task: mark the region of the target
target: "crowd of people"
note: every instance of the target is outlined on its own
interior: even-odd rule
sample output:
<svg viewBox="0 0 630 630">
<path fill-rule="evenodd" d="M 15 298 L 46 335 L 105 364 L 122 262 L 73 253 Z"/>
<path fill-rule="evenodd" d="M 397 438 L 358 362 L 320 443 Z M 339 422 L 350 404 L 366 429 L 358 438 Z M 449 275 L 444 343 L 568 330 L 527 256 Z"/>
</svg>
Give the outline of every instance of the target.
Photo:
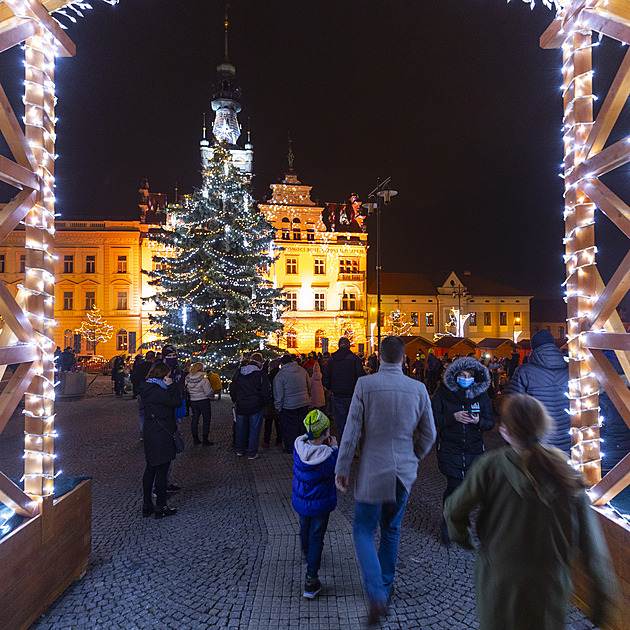
<svg viewBox="0 0 630 630">
<path fill-rule="evenodd" d="M 553 629 L 563 627 L 566 604 L 571 594 L 570 566 L 581 553 L 592 581 L 592 620 L 599 624 L 610 612 L 616 581 L 604 539 L 585 493 L 585 480 L 567 463 L 569 418 L 566 413 L 567 362 L 548 334 L 536 333 L 529 361 L 506 368 L 509 381 L 500 395 L 493 382 L 494 365 L 470 356 L 442 360 L 429 353 L 443 368 L 434 370 L 432 361 L 409 363 L 403 342 L 394 336 L 383 339 L 377 361 L 356 356 L 347 338 L 340 338 L 337 351 L 330 354 L 290 355 L 266 361 L 258 351 L 245 358 L 236 369 L 229 388 L 234 413 L 233 438 L 236 457 L 258 460 L 261 434 L 263 449 L 270 448 L 275 428 L 275 443 L 293 458 L 292 504 L 299 517 L 300 543 L 306 572 L 302 596 L 312 599 L 321 591 L 320 568 L 329 516 L 337 505 L 337 492 L 347 492 L 355 469 L 353 538 L 368 603 L 368 626 L 386 615 L 392 599 L 402 521 L 412 485 L 416 481 L 419 462 L 435 445 L 440 472 L 445 476 L 444 517 L 440 531 L 441 543 L 476 548 L 468 516 L 477 505 L 482 506 L 476 523 L 479 542 L 475 584 L 478 617 L 482 628 Z M 217 392 L 201 363 L 180 366 L 174 346 L 165 346 L 159 356 L 152 352 L 135 362 L 130 374 L 138 401 L 146 464 L 143 480 L 143 515 L 161 518 L 177 513 L 166 498 L 180 489 L 169 482 L 169 474 L 180 445 L 180 420 L 192 411 L 191 428 L 194 444 L 210 445 L 211 401 Z M 506 446 L 484 454 L 484 433 L 493 429 L 498 420 Z"/>
</svg>

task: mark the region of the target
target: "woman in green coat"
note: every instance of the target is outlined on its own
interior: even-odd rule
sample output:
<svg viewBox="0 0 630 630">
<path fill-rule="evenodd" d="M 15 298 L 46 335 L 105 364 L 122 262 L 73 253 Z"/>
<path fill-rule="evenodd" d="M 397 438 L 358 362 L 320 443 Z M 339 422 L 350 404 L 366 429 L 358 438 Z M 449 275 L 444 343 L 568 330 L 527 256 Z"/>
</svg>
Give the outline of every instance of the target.
<svg viewBox="0 0 630 630">
<path fill-rule="evenodd" d="M 525 393 L 509 396 L 503 409 L 500 432 L 510 446 L 486 453 L 474 463 L 462 484 L 446 501 L 444 512 L 451 540 L 467 549 L 475 549 L 468 516 L 476 505 L 482 504 L 476 526 L 480 542 L 475 569 L 476 606 L 481 630 L 561 630 L 565 628 L 566 609 L 572 590 L 570 566 L 580 552 L 592 584 L 592 621 L 599 626 L 607 616 L 615 590 L 616 580 L 605 541 L 585 491 L 586 484 L 581 474 L 566 463 L 566 456 L 561 451 L 543 446 L 544 437 L 554 425 L 542 404 Z"/>
</svg>

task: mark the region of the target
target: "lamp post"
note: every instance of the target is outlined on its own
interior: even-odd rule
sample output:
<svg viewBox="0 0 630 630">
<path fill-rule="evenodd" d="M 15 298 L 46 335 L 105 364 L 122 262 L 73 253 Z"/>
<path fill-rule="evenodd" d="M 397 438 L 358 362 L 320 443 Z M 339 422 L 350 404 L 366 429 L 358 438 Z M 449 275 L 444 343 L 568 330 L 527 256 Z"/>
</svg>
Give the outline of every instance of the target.
<svg viewBox="0 0 630 630">
<path fill-rule="evenodd" d="M 457 328 L 457 337 L 464 337 L 463 324 L 463 320 L 461 310 L 461 297 L 468 297 L 468 291 L 461 285 L 455 286 L 455 281 L 451 279 L 450 283 L 453 288 L 453 292 L 452 294 L 453 298 L 458 297 L 458 305 Z"/>
<path fill-rule="evenodd" d="M 398 191 L 387 188 L 391 178 L 389 177 L 379 184 L 368 196 L 368 202 L 361 205 L 368 210 L 368 216 L 376 212 L 376 267 L 377 289 L 377 351 L 380 355 L 381 329 L 381 287 L 380 283 L 381 265 L 380 238 L 380 218 L 382 205 L 389 205 L 392 197 L 398 194 Z"/>
</svg>

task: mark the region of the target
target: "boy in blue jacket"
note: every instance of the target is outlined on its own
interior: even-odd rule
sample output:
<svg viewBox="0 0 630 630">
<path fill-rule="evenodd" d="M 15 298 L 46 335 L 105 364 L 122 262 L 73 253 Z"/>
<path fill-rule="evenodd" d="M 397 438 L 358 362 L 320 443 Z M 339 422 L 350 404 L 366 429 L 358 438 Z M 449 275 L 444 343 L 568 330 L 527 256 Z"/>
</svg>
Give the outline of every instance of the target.
<svg viewBox="0 0 630 630">
<path fill-rule="evenodd" d="M 324 539 L 328 523 L 330 512 L 335 509 L 337 502 L 334 472 L 338 454 L 336 438 L 330 435 L 330 422 L 327 416 L 319 410 L 312 410 L 303 421 L 308 433 L 295 439 L 293 470 L 294 474 L 292 500 L 293 506 L 300 518 L 300 534 L 302 553 L 307 565 L 307 572 L 303 594 L 305 598 L 313 599 L 321 591 L 321 584 L 318 578 Z"/>
</svg>

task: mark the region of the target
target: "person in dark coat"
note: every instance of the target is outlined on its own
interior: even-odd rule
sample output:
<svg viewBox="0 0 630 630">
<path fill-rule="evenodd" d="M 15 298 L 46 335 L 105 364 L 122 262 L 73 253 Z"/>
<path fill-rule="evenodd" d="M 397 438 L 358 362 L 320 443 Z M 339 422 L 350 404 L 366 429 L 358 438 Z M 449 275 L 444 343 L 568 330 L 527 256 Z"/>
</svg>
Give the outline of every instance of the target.
<svg viewBox="0 0 630 630">
<path fill-rule="evenodd" d="M 145 356 L 144 361 L 134 368 L 134 371 L 132 376 L 136 383 L 135 387 L 137 392 L 137 397 L 139 405 L 140 438 L 142 441 L 143 437 L 144 413 L 144 408 L 139 391 L 141 386 L 146 380 L 148 374 L 155 360 L 155 351 L 148 351 Z"/>
<path fill-rule="evenodd" d="M 268 379 L 272 390 L 271 402 L 266 406 L 263 414 L 264 420 L 263 442 L 262 444 L 263 448 L 269 448 L 271 439 L 272 429 L 275 425 L 276 437 L 276 446 L 282 446 L 282 434 L 279 421 L 279 411 L 274 407 L 273 392 L 273 380 L 279 371 L 280 359 L 274 359 L 267 364 L 267 370 L 263 367 L 263 371 L 267 371 Z"/>
<path fill-rule="evenodd" d="M 358 356 L 350 351 L 350 340 L 346 337 L 341 337 L 338 342 L 339 350 L 333 353 L 323 372 L 322 381 L 323 386 L 334 394 L 334 408 L 337 427 L 337 436 L 339 443 L 341 443 L 351 400 L 357 380 L 365 374 L 362 363 Z"/>
<path fill-rule="evenodd" d="M 119 356 L 115 357 L 113 364 L 111 380 L 113 381 L 115 395 L 122 398 L 124 391 L 125 364 L 127 356 L 125 352 Z"/>
<path fill-rule="evenodd" d="M 517 368 L 510 382 L 508 393 L 526 393 L 532 396 L 544 404 L 555 423 L 555 430 L 548 435 L 549 444 L 558 448 L 569 454 L 571 445 L 570 428 L 571 424 L 569 415 L 566 410 L 568 406 L 567 395 L 568 391 L 569 369 L 562 353 L 555 344 L 555 340 L 550 332 L 545 330 L 540 330 L 532 336 L 531 343 L 532 351 L 528 363 Z"/>
<path fill-rule="evenodd" d="M 515 350 L 513 350 L 511 357 L 507 366 L 508 376 L 511 379 L 520 362 L 520 357 L 519 353 Z"/>
<path fill-rule="evenodd" d="M 428 353 L 426 367 L 426 384 L 429 394 L 432 395 L 435 391 L 438 385 L 439 377 L 442 367 L 440 360 L 436 357 L 432 348 L 428 350 Z"/>
<path fill-rule="evenodd" d="M 168 469 L 171 462 L 177 455 L 173 436 L 177 428 L 175 410 L 182 405 L 180 389 L 169 377 L 171 368 L 160 362 L 152 367 L 147 376 L 146 382 L 138 388 L 145 411 L 144 430 L 144 445 L 146 464 L 143 480 L 143 516 L 148 516 L 154 513 L 156 519 L 175 514 L 176 509 L 166 506 Z M 156 494 L 156 502 L 155 507 L 151 495 L 154 486 Z"/>
<path fill-rule="evenodd" d="M 258 458 L 258 447 L 265 407 L 272 398 L 270 383 L 266 373 L 262 371 L 263 359 L 262 354 L 255 353 L 250 356 L 248 364 L 240 368 L 235 375 L 230 386 L 230 395 L 236 412 L 236 450 L 238 456 L 242 456 L 247 447 L 249 460 L 254 460 Z"/>
<path fill-rule="evenodd" d="M 67 347 L 60 355 L 58 361 L 59 371 L 64 372 L 73 370 L 74 365 L 76 361 L 75 357 L 75 353 L 71 347 Z"/>
<path fill-rule="evenodd" d="M 443 497 L 443 501 L 461 484 L 470 466 L 484 451 L 483 431 L 491 430 L 494 426 L 492 403 L 487 393 L 491 380 L 488 370 L 475 358 L 464 357 L 455 361 L 446 369 L 443 381 L 439 386 L 432 399 L 432 409 L 437 431 L 437 457 L 439 470 L 446 477 L 447 483 Z M 448 534 L 444 522 L 441 531 L 442 541 L 448 544 Z"/>
<path fill-rule="evenodd" d="M 424 382 L 425 378 L 425 367 L 424 354 L 419 354 L 416 359 L 412 366 L 413 375 L 415 379 L 419 381 Z"/>
</svg>

